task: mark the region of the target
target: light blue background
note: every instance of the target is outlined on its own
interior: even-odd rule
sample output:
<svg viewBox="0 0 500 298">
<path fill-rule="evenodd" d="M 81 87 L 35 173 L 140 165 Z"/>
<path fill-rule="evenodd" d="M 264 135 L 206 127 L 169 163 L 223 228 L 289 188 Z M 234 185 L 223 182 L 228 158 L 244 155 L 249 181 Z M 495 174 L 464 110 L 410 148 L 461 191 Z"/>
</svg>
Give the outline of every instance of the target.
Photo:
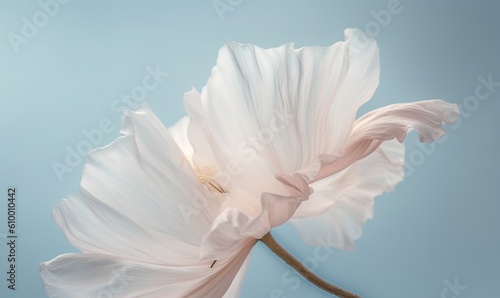
<svg viewBox="0 0 500 298">
<path fill-rule="evenodd" d="M 169 74 L 157 88 L 149 92 L 147 101 L 166 125 L 171 125 L 183 115 L 182 95 L 193 86 L 200 89 L 204 86 L 217 57 L 218 48 L 231 40 L 270 47 L 293 41 L 297 47 L 312 45 L 328 45 L 343 39 L 343 29 L 356 26 L 370 32 L 378 41 L 381 51 L 381 83 L 373 99 L 361 109 L 361 113 L 395 102 L 440 98 L 461 104 L 467 116 L 455 127 L 448 126 L 448 138 L 434 147 L 418 147 L 414 133 L 407 140 L 407 160 L 414 168 L 394 192 L 380 196 L 376 201 L 374 219 L 368 221 L 354 251 L 334 251 L 326 261 L 319 262 L 316 272 L 326 279 L 366 297 L 453 297 L 453 291 L 446 292 L 446 280 L 467 286 L 460 297 L 494 297 L 500 277 L 499 160 L 500 90 L 496 90 L 476 106 L 465 98 L 474 95 L 480 76 L 500 81 L 499 1 L 402 1 L 400 14 L 393 14 L 388 24 L 376 26 L 376 13 L 386 8 L 391 1 L 262 1 L 243 0 L 220 19 L 211 1 L 91 1 L 75 0 L 60 6 L 58 13 L 16 52 L 9 41 L 8 33 L 21 34 L 22 17 L 30 19 L 41 9 L 37 1 L 2 1 L 0 5 L 0 99 L 1 105 L 0 232 L 6 233 L 6 193 L 9 186 L 18 187 L 19 242 L 18 253 L 18 290 L 14 293 L 6 289 L 6 245 L 0 246 L 0 297 L 45 297 L 38 273 L 38 264 L 63 253 L 74 251 L 50 217 L 51 210 L 59 199 L 78 189 L 83 163 L 64 175 L 61 183 L 50 166 L 54 162 L 64 163 L 67 146 L 74 148 L 86 138 L 81 131 L 96 129 L 101 119 L 112 119 L 115 129 L 106 134 L 98 146 L 107 144 L 118 135 L 120 114 L 112 110 L 111 103 L 122 94 L 129 94 L 147 73 L 145 67 L 158 65 Z M 259 243 L 253 250 L 251 263 L 243 287 L 242 297 L 269 297 L 273 291 L 291 297 L 329 297 L 302 279 L 298 287 L 281 279 L 290 268 Z M 301 260 L 314 256 L 314 248 L 304 244 L 292 226 L 286 224 L 274 231 L 275 238 Z"/>
</svg>

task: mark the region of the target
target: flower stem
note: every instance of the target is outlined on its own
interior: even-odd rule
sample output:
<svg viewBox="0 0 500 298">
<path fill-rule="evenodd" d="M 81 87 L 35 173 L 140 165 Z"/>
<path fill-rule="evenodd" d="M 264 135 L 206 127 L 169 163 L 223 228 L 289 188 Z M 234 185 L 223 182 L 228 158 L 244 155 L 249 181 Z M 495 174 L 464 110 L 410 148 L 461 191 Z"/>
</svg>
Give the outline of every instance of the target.
<svg viewBox="0 0 500 298">
<path fill-rule="evenodd" d="M 269 232 L 260 239 L 267 247 L 277 255 L 284 261 L 305 278 L 312 283 L 323 290 L 329 293 L 337 296 L 341 298 L 362 298 L 357 295 L 340 288 L 334 285 L 329 283 L 316 275 L 306 267 L 298 260 L 294 257 L 287 251 L 278 243 L 276 241 Z"/>
</svg>

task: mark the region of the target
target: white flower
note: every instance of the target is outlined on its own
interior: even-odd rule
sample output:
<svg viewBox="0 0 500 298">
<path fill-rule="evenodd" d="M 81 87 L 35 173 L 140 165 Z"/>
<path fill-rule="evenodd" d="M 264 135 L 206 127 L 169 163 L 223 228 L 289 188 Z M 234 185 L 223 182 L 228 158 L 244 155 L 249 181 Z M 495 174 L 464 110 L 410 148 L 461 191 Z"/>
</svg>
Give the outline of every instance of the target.
<svg viewBox="0 0 500 298">
<path fill-rule="evenodd" d="M 373 197 L 391 188 L 403 178 L 404 152 L 401 143 L 410 128 L 415 129 L 426 143 L 443 135 L 442 122 L 452 122 L 458 115 L 457 107 L 438 100 L 394 105 L 379 109 L 355 120 L 357 109 L 371 98 L 379 82 L 379 57 L 377 44 L 357 29 L 347 29 L 345 42 L 339 42 L 329 47 L 307 47 L 295 50 L 291 44 L 267 50 L 251 45 L 229 43 L 220 50 L 218 61 L 201 95 L 194 90 L 186 94 L 185 105 L 189 115 L 168 131 L 145 104 L 133 112 L 125 112 L 121 137 L 107 147 L 92 151 L 84 170 L 80 193 L 61 201 L 52 215 L 72 245 L 81 250 L 80 254 L 67 254 L 42 264 L 41 274 L 50 297 L 88 297 L 109 291 L 116 297 L 209 297 L 236 296 L 245 269 L 240 269 L 254 244 L 273 228 L 291 219 L 300 229 L 306 241 L 313 243 L 320 237 L 328 237 L 332 245 L 340 248 L 351 247 L 353 240 L 360 236 L 362 223 L 372 216 Z M 230 290 L 226 292 L 238 271 L 240 275 Z M 121 280 L 124 287 L 114 286 Z"/>
</svg>

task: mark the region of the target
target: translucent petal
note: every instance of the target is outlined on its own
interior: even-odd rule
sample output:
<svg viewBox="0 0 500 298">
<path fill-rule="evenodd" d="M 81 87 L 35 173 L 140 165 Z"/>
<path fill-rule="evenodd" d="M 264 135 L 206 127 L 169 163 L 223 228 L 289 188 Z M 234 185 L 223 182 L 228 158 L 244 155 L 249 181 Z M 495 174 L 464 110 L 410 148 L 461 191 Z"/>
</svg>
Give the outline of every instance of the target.
<svg viewBox="0 0 500 298">
<path fill-rule="evenodd" d="M 223 161 L 230 157 L 240 160 L 250 146 L 259 154 L 266 155 L 269 167 L 277 172 L 290 174 L 308 166 L 321 154 L 329 154 L 343 148 L 349 136 L 359 106 L 370 98 L 378 85 L 379 75 L 379 57 L 377 44 L 357 29 L 347 29 L 345 42 L 339 42 L 329 47 L 305 47 L 297 50 L 290 44 L 278 48 L 264 49 L 255 46 L 230 43 L 220 50 L 217 63 L 208 82 L 201 95 L 202 107 L 206 128 L 210 132 L 212 148 L 218 160 Z M 360 49 L 356 41 L 363 37 L 367 42 Z"/>
<path fill-rule="evenodd" d="M 188 138 L 188 129 L 190 120 L 188 116 L 184 116 L 171 127 L 169 127 L 169 132 L 172 137 L 175 141 L 184 154 L 187 160 L 191 162 L 193 157 L 193 148 Z"/>
<path fill-rule="evenodd" d="M 361 236 L 362 226 L 365 221 L 373 217 L 373 210 L 374 198 L 384 192 L 389 192 L 403 179 L 404 169 L 404 146 L 395 139 L 384 143 L 368 156 L 354 163 L 342 171 L 312 184 L 314 191 L 309 200 L 302 203 L 293 217 L 291 221 L 299 230 L 305 242 L 315 245 L 327 245 L 342 249 L 355 247 L 353 241 Z"/>
<path fill-rule="evenodd" d="M 274 227 L 278 226 L 289 220 L 302 201 L 307 200 L 312 191 L 301 175 L 295 174 L 291 176 L 277 177 L 288 189 L 289 195 L 282 195 L 267 193 L 262 193 L 261 204 L 262 208 L 260 213 L 254 217 L 248 215 L 236 208 L 225 208 L 215 220 L 209 233 L 204 237 L 201 249 L 201 259 L 215 259 L 224 258 L 238 250 L 238 246 L 249 238 L 256 239 L 260 239 Z"/>
<path fill-rule="evenodd" d="M 188 162 L 164 126 L 150 110 L 147 105 L 143 105 L 136 111 L 126 113 L 123 121 L 122 136 L 109 146 L 92 151 L 84 168 L 80 193 L 61 201 L 54 210 L 53 217 L 59 225 L 70 243 L 84 252 L 102 254 L 111 254 L 134 260 L 174 265 L 181 264 L 187 265 L 198 260 L 199 247 L 219 209 L 221 200 L 207 196 L 204 186 L 199 183 Z"/>
<path fill-rule="evenodd" d="M 328 176 L 339 172 L 347 167 L 354 162 L 372 153 L 384 141 L 396 138 L 401 142 L 405 139 L 406 135 L 410 129 L 415 129 L 419 135 L 422 142 L 430 142 L 443 136 L 445 132 L 442 126 L 445 123 L 452 123 L 458 118 L 459 112 L 459 107 L 455 104 L 450 104 L 440 100 L 427 100 L 416 102 L 399 104 L 395 104 L 377 109 L 366 114 L 356 121 L 352 132 L 345 149 L 345 154 L 340 158 L 330 163 L 324 163 L 318 174 L 314 179 L 314 182 Z"/>
<path fill-rule="evenodd" d="M 52 298 L 122 297 L 126 298 L 153 297 L 222 297 L 230 286 L 234 277 L 240 272 L 240 268 L 245 260 L 253 244 L 248 243 L 239 253 L 227 260 L 219 260 L 211 267 L 212 262 L 200 262 L 198 266 L 175 266 L 175 267 L 137 262 L 105 255 L 89 254 L 70 254 L 62 255 L 50 261 L 41 264 L 40 274 L 43 280 L 46 293 Z"/>
</svg>

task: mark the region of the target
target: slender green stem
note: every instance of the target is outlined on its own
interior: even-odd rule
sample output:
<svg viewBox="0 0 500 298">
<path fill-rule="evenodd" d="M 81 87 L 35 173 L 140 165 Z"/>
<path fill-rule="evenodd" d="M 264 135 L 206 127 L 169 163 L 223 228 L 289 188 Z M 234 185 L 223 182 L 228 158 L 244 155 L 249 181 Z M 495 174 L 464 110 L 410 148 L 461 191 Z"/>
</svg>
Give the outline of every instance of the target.
<svg viewBox="0 0 500 298">
<path fill-rule="evenodd" d="M 277 255 L 284 261 L 305 278 L 313 284 L 325 291 L 329 293 L 337 296 L 341 298 L 362 298 L 357 295 L 340 288 L 328 282 L 321 278 L 316 275 L 306 267 L 298 260 L 294 257 L 287 251 L 274 239 L 270 233 L 266 233 L 260 240 L 267 246 Z"/>
</svg>

